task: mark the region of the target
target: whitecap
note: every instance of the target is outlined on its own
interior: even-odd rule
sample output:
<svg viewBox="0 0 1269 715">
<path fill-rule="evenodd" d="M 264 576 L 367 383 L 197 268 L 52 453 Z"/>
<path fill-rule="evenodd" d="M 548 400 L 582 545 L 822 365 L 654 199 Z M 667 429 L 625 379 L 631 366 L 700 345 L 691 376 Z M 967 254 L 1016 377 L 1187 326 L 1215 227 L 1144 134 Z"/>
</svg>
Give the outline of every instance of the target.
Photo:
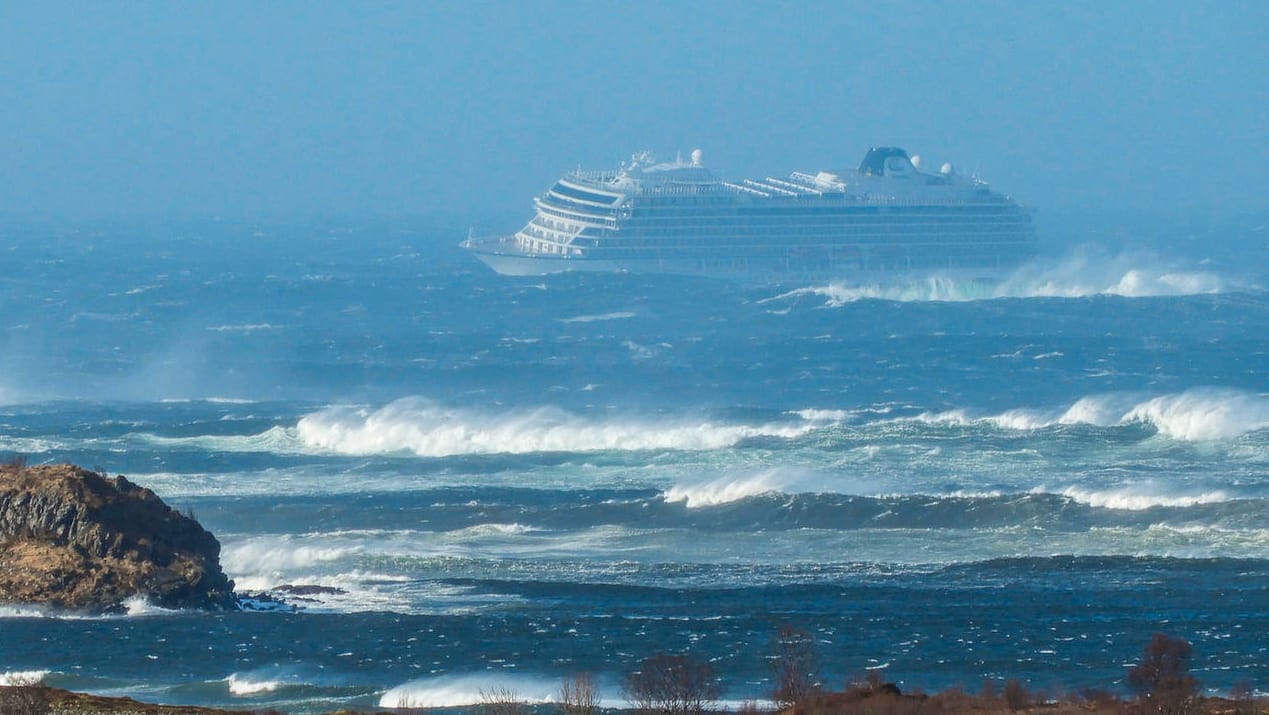
<svg viewBox="0 0 1269 715">
<path fill-rule="evenodd" d="M 549 703 L 556 699 L 559 687 L 558 681 L 530 676 L 513 676 L 491 673 L 478 675 L 454 676 L 444 676 L 413 681 L 392 688 L 381 696 L 378 706 L 389 708 L 440 708 L 465 707 L 479 704 L 503 694 L 525 703 Z"/>
<path fill-rule="evenodd" d="M 584 315 L 557 319 L 563 323 L 585 323 L 616 320 L 628 319 L 636 317 L 637 313 L 629 311 L 617 311 L 602 314 Z"/>
<path fill-rule="evenodd" d="M 1129 422 L 1146 422 L 1157 428 L 1165 436 L 1187 441 L 1228 439 L 1269 426 L 1269 398 L 1248 392 L 1222 389 L 1192 389 L 1181 393 L 1162 396 L 1147 401 L 1136 406 L 1124 416 L 1123 420 Z"/>
<path fill-rule="evenodd" d="M 44 679 L 53 672 L 49 670 L 27 670 L 23 671 L 12 671 L 0 672 L 0 687 L 14 687 L 38 685 L 42 683 Z"/>
<path fill-rule="evenodd" d="M 225 679 L 231 695 L 242 697 L 274 692 L 288 685 L 287 681 L 251 673 L 233 673 Z"/>
<path fill-rule="evenodd" d="M 1156 493 L 1151 490 L 1151 485 L 1139 485 L 1109 490 L 1097 490 L 1078 487 L 1067 487 L 1060 489 L 1056 493 L 1080 503 L 1099 508 L 1138 511 L 1159 507 L 1189 507 L 1199 505 L 1225 502 L 1230 500 L 1228 494 L 1219 490 L 1190 495 L 1167 493 Z M 1038 487 L 1031 492 L 1038 494 L 1048 491 L 1043 487 Z"/>
<path fill-rule="evenodd" d="M 803 424 L 733 424 L 683 419 L 593 419 L 552 407 L 494 412 L 440 406 L 420 398 L 404 398 L 377 409 L 332 407 L 302 417 L 296 427 L 298 438 L 310 448 L 357 455 L 409 452 L 422 456 L 437 457 L 465 454 L 661 450 L 714 450 L 733 446 L 747 438 L 763 436 L 797 438 L 813 428 Z"/>
</svg>

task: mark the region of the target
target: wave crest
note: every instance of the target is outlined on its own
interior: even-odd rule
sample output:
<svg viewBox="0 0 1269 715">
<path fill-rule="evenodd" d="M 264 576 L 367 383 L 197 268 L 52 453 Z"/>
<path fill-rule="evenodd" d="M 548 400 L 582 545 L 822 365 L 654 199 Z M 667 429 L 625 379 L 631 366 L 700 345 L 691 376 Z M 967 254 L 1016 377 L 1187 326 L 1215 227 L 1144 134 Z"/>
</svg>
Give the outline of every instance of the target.
<svg viewBox="0 0 1269 715">
<path fill-rule="evenodd" d="M 1097 246 L 1085 246 L 1060 259 L 1037 259 L 1017 269 L 998 284 L 993 286 L 937 275 L 889 284 L 854 284 L 838 282 L 800 288 L 760 301 L 765 303 L 809 296 L 824 297 L 826 307 L 840 307 L 865 298 L 907 302 L 944 302 L 1007 298 L 1077 298 L 1104 295 L 1127 297 L 1183 296 L 1218 293 L 1245 287 L 1212 271 L 1192 266 L 1145 251 L 1133 251 L 1112 255 Z"/>
<path fill-rule="evenodd" d="M 1163 434 L 1176 439 L 1191 441 L 1226 439 L 1269 426 L 1269 397 L 1230 390 L 1213 390 L 1192 390 L 1181 393 L 1154 398 L 1136 406 L 1124 416 L 1123 421 L 1137 421 L 1152 424 Z"/>
<path fill-rule="evenodd" d="M 28 670 L 24 671 L 12 671 L 0 672 L 0 687 L 15 687 L 41 685 L 46 677 L 50 675 L 52 671 L 46 670 Z"/>
<path fill-rule="evenodd" d="M 1180 441 L 1203 441 L 1231 439 L 1269 426 L 1269 396 L 1233 389 L 1203 387 L 1150 398 L 1131 393 L 1111 393 L 1084 397 L 1066 409 L 1013 409 L 998 414 L 976 416 L 964 409 L 922 414 L 900 420 L 959 426 L 989 424 L 1002 429 L 1026 431 L 1064 425 L 1085 424 L 1100 427 L 1122 426 L 1137 423 L 1150 425 L 1163 435 Z"/>
<path fill-rule="evenodd" d="M 553 701 L 558 690 L 558 683 L 526 676 L 510 677 L 499 675 L 473 675 L 469 676 L 448 676 L 412 681 L 390 689 L 381 696 L 378 706 L 388 708 L 448 708 L 473 706 L 486 701 L 487 695 L 501 692 L 514 693 L 519 700 L 529 703 L 548 703 Z"/>
<path fill-rule="evenodd" d="M 331 407 L 301 418 L 297 426 L 298 437 L 307 447 L 357 455 L 408 452 L 431 458 L 467 454 L 554 452 L 592 452 L 610 450 L 713 450 L 732 446 L 747 438 L 763 436 L 794 438 L 812 429 L 806 424 L 719 424 L 707 421 L 671 420 L 644 422 L 632 420 L 598 421 L 551 407 L 496 413 L 487 413 L 441 406 L 419 398 L 403 398 L 378 409 Z"/>
<path fill-rule="evenodd" d="M 1174 495 L 1150 493 L 1137 489 L 1120 489 L 1106 491 L 1069 487 L 1055 492 L 1076 502 L 1099 508 L 1130 511 L 1141 511 L 1158 507 L 1180 508 L 1227 502 L 1231 499 L 1225 492 L 1219 491 L 1207 492 L 1195 495 Z M 1033 495 L 1046 493 L 1042 487 L 1032 491 Z"/>
</svg>

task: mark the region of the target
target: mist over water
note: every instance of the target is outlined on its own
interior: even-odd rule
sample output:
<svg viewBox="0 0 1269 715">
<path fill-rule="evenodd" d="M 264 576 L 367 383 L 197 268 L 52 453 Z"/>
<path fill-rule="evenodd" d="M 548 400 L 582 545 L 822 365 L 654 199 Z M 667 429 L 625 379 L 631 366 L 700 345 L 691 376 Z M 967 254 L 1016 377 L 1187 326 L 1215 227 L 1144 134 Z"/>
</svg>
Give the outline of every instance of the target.
<svg viewBox="0 0 1269 715">
<path fill-rule="evenodd" d="M 823 645 L 829 683 L 877 666 L 903 687 L 931 688 L 1016 676 L 1036 687 L 1116 687 L 1154 630 L 1193 640 L 1202 682 L 1213 690 L 1268 677 L 1269 513 L 1269 296 L 1259 286 L 1268 266 L 1178 244 L 1059 249 L 993 288 L 932 279 L 903 286 L 755 285 L 629 274 L 495 277 L 456 248 L 454 226 L 285 226 L 202 226 L 58 230 L 9 228 L 13 257 L 33 270 L 0 289 L 0 453 L 121 472 L 196 516 L 221 539 L 224 567 L 244 591 L 315 585 L 296 613 L 174 614 L 137 602 L 126 617 L 86 618 L 15 605 L 0 610 L 0 677 L 153 700 L 312 712 L 348 707 L 460 707 L 503 685 L 532 700 L 551 698 L 562 676 L 596 669 L 606 703 L 622 707 L 619 682 L 640 658 L 665 650 L 713 659 L 729 702 L 767 696 L 767 643 L 781 623 L 810 630 Z"/>
</svg>

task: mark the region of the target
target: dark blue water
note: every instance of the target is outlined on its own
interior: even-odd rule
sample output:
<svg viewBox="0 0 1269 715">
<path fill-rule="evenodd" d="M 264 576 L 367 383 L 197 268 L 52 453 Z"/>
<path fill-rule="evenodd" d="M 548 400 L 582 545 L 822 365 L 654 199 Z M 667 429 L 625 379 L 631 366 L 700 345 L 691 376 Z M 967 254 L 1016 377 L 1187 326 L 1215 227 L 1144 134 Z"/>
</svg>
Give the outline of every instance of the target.
<svg viewBox="0 0 1269 715">
<path fill-rule="evenodd" d="M 0 673 L 65 687 L 159 701 L 303 710 L 473 703 L 482 688 L 509 687 L 527 698 L 551 698 L 563 676 L 594 670 L 611 705 L 622 705 L 619 682 L 644 657 L 668 650 L 711 660 L 731 701 L 765 697 L 771 687 L 764 659 L 775 631 L 785 624 L 816 633 L 830 687 L 874 668 L 906 688 L 976 687 L 984 678 L 1021 678 L 1037 689 L 1115 688 L 1156 630 L 1193 641 L 1200 682 L 1212 690 L 1269 682 L 1269 337 L 1269 295 L 1259 287 L 1267 264 L 1255 227 L 1220 234 L 1225 240 L 1059 246 L 993 290 L 936 280 L 901 286 L 743 285 L 700 279 L 629 275 L 495 276 L 453 246 L 463 228 L 437 225 L 157 225 L 7 225 L 0 240 L 0 453 L 22 453 L 33 463 L 69 461 L 129 477 L 196 516 L 222 540 L 224 566 L 242 589 L 269 590 L 288 584 L 326 586 L 296 613 L 173 614 L 136 602 L 129 617 L 80 618 L 15 604 L 0 610 Z"/>
</svg>

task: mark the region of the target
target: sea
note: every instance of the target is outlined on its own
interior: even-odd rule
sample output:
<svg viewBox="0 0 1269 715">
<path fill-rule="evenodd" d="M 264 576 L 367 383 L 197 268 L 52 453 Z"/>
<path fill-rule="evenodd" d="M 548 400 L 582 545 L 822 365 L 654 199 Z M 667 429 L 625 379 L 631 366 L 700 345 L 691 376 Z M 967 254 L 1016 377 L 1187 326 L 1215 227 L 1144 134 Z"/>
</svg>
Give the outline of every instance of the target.
<svg viewBox="0 0 1269 715">
<path fill-rule="evenodd" d="M 289 608 L 225 613 L 165 610 L 136 599 L 125 614 L 95 617 L 18 604 L 0 605 L 0 684 L 26 682 L 155 702 L 305 713 L 400 708 L 470 709 L 497 692 L 535 703 L 556 700 L 563 679 L 591 673 L 607 707 L 624 708 L 623 680 L 654 654 L 688 654 L 713 668 L 725 707 L 771 696 L 771 658 L 781 628 L 811 634 L 824 688 L 877 677 L 913 692 L 1017 681 L 1054 697 L 1098 688 L 1127 694 L 1126 674 L 1156 632 L 1192 643 L 1192 670 L 1207 693 L 1269 688 L 1269 238 L 1264 217 L 1166 219 L 1040 218 L 1041 255 L 996 286 L 961 284 L 934 276 L 892 286 L 821 280 L 768 284 L 628 273 L 500 277 L 458 248 L 467 226 L 445 217 L 389 221 L 16 221 L 0 222 L 0 456 L 37 464 L 69 462 L 140 483 L 217 535 L 223 567 L 242 593 L 280 595 Z"/>
</svg>

